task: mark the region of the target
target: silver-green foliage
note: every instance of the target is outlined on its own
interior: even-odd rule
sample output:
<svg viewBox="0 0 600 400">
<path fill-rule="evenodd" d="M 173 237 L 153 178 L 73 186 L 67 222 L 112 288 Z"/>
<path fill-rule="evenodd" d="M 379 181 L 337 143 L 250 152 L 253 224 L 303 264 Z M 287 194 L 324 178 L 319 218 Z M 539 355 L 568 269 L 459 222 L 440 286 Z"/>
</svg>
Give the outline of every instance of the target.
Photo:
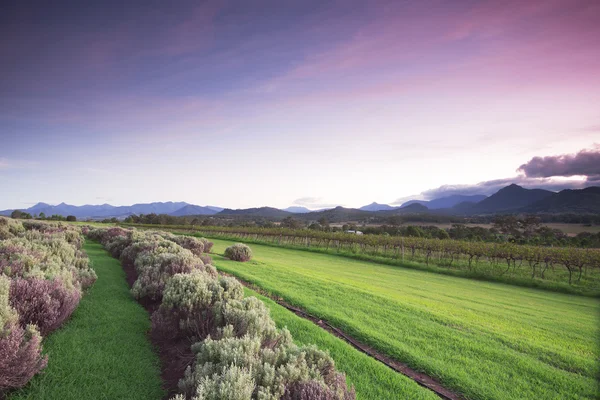
<svg viewBox="0 0 600 400">
<path fill-rule="evenodd" d="M 242 243 L 236 243 L 226 248 L 225 253 L 224 251 L 224 256 L 232 260 L 237 261 L 243 262 L 248 261 L 252 258 L 252 252 L 249 246 Z"/>
</svg>

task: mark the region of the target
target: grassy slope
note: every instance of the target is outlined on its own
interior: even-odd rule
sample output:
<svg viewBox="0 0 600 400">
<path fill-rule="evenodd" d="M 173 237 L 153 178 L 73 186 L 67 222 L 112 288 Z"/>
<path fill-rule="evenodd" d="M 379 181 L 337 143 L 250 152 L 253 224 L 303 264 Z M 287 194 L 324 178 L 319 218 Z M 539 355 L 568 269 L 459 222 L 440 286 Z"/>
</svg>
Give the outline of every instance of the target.
<svg viewBox="0 0 600 400">
<path fill-rule="evenodd" d="M 146 336 L 150 324 L 147 312 L 132 298 L 125 280 L 125 275 L 118 261 L 110 257 L 99 244 L 86 243 L 85 249 L 99 278 L 94 286 L 86 293 L 72 317 L 63 327 L 44 340 L 44 352 L 49 355 L 48 367 L 42 374 L 37 376 L 23 389 L 12 394 L 9 399 L 63 400 L 74 399 L 161 399 L 164 395 L 161 385 L 159 360 Z"/>
<path fill-rule="evenodd" d="M 256 259 L 248 263 L 237 263 L 215 256 L 215 262 L 218 268 L 239 276 L 283 297 L 288 301 L 332 322 L 349 333 L 383 352 L 439 379 L 448 386 L 472 398 L 485 399 L 546 399 L 595 398 L 597 389 L 597 360 L 600 354 L 597 344 L 600 338 L 598 327 L 599 301 L 595 299 L 469 280 L 326 255 L 252 244 Z M 215 240 L 214 252 L 221 253 L 230 242 Z"/>
<path fill-rule="evenodd" d="M 384 399 L 439 399 L 436 395 L 407 378 L 393 371 L 379 362 L 360 352 L 345 342 L 337 338 L 311 322 L 301 318 L 267 298 L 249 289 L 245 289 L 246 294 L 258 297 L 270 308 L 272 317 L 276 322 L 278 327 L 288 327 L 297 344 L 316 344 L 320 349 L 327 350 L 336 362 L 337 369 L 345 373 L 349 384 L 354 385 L 359 400 L 371 399 L 375 400 Z"/>
</svg>

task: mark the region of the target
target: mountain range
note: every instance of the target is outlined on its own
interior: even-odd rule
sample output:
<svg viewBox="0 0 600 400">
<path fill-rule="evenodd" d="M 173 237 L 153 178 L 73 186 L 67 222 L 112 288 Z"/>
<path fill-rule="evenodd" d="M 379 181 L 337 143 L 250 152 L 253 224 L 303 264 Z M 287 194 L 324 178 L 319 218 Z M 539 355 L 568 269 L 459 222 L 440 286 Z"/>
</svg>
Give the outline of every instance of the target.
<svg viewBox="0 0 600 400">
<path fill-rule="evenodd" d="M 29 208 L 19 210 L 38 215 L 43 213 L 47 216 L 56 215 L 60 215 L 65 216 L 72 215 L 78 218 L 122 218 L 132 215 L 149 214 L 153 213 L 158 214 L 166 214 L 175 216 L 196 215 L 213 215 L 223 210 L 224 208 L 208 206 L 203 207 L 182 202 L 159 202 L 135 204 L 130 206 L 113 206 L 109 204 L 76 206 L 63 203 L 56 205 L 51 205 L 46 203 L 40 202 Z M 0 211 L 0 215 L 10 215 L 14 210 L 8 210 Z"/>
<path fill-rule="evenodd" d="M 279 220 L 290 216 L 309 221 L 325 217 L 331 222 L 362 219 L 371 216 L 387 216 L 407 214 L 437 214 L 463 216 L 511 213 L 569 213 L 600 214 L 600 187 L 590 187 L 578 190 L 563 190 L 558 193 L 540 189 L 527 189 L 513 183 L 488 197 L 481 195 L 458 195 L 443 197 L 427 201 L 413 200 L 404 203 L 399 207 L 374 202 L 357 209 L 338 206 L 330 209 L 314 210 L 296 206 L 280 209 L 269 207 L 242 209 L 229 209 L 212 206 L 200 206 L 182 202 L 160 202 L 137 204 L 130 206 L 113 206 L 109 204 L 76 206 L 65 204 L 52 205 L 40 202 L 29 208 L 22 210 L 33 215 L 43 213 L 47 216 L 56 215 L 73 215 L 80 219 L 124 218 L 130 215 L 149 214 L 167 214 L 173 216 L 185 216 L 196 215 L 226 217 L 259 217 Z M 10 215 L 14 210 L 0 211 L 0 215 Z"/>
</svg>

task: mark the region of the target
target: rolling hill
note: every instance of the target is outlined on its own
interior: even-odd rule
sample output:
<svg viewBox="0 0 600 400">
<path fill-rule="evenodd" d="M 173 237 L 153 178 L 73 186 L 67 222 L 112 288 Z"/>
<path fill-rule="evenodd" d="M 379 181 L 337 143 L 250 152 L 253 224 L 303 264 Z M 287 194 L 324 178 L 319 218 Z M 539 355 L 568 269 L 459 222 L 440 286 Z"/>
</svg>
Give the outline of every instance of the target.
<svg viewBox="0 0 600 400">
<path fill-rule="evenodd" d="M 173 212 L 169 213 L 169 215 L 174 216 L 179 216 L 200 215 L 212 215 L 216 214 L 223 209 L 216 210 L 213 207 L 192 205 L 189 204 Z"/>
<path fill-rule="evenodd" d="M 283 209 L 282 210 L 282 211 L 286 211 L 292 213 L 299 214 L 312 212 L 308 208 L 299 206 L 291 206 Z"/>
<path fill-rule="evenodd" d="M 542 199 L 523 208 L 524 212 L 538 213 L 542 212 L 547 213 L 585 213 L 600 214 L 600 187 L 588 187 L 588 188 L 577 190 L 564 190 Z"/>
<path fill-rule="evenodd" d="M 400 207 L 393 207 L 389 205 L 374 202 L 370 204 L 360 207 L 359 210 L 366 211 L 376 211 L 393 210 L 398 208 Z"/>
<path fill-rule="evenodd" d="M 241 217 L 245 216 L 252 217 L 259 217 L 281 219 L 290 216 L 294 215 L 293 213 L 281 210 L 276 208 L 270 207 L 258 207 L 260 208 L 237 209 L 224 209 L 220 212 L 215 215 L 220 216 L 234 216 Z"/>
<path fill-rule="evenodd" d="M 431 200 L 427 201 L 419 200 L 411 200 L 402 204 L 402 208 L 411 204 L 421 204 L 425 206 L 431 210 L 440 209 L 451 208 L 459 204 L 464 202 L 468 202 L 477 203 L 487 198 L 487 196 L 483 195 L 452 195 Z"/>
<path fill-rule="evenodd" d="M 515 184 L 511 184 L 485 199 L 475 204 L 468 212 L 470 214 L 490 214 L 512 212 L 516 212 L 520 209 L 553 195 L 555 193 L 550 191 L 541 189 L 526 189 Z"/>
</svg>

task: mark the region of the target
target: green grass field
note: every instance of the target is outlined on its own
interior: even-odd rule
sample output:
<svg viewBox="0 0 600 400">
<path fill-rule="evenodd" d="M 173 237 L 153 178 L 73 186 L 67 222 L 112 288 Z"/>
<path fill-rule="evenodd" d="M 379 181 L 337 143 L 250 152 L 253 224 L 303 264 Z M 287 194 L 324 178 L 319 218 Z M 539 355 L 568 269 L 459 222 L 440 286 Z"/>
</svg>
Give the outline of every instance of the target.
<svg viewBox="0 0 600 400">
<path fill-rule="evenodd" d="M 256 258 L 248 263 L 236 263 L 215 255 L 215 263 L 218 268 L 251 282 L 324 319 L 384 353 L 436 378 L 449 387 L 473 399 L 566 399 L 597 398 L 598 377 L 600 304 L 597 299 L 465 279 L 344 258 L 335 256 L 259 245 L 251 245 Z M 214 240 L 213 252 L 221 254 L 230 241 Z"/>
<path fill-rule="evenodd" d="M 269 299 L 247 288 L 245 290 L 247 296 L 255 296 L 260 299 L 270 308 L 272 317 L 278 327 L 288 327 L 296 343 L 300 345 L 305 344 L 316 344 L 320 349 L 329 351 L 336 363 L 336 368 L 340 371 L 346 373 L 348 383 L 354 386 L 359 400 L 402 399 L 439 399 L 433 392 L 421 387 L 410 379 L 393 371 L 379 362 L 353 348 L 353 347 L 309 321 L 299 317 L 293 313 Z"/>
<path fill-rule="evenodd" d="M 39 375 L 33 378 L 26 387 L 11 394 L 8 398 L 12 400 L 23 399 L 48 400 L 119 399 L 160 400 L 165 394 L 161 388 L 160 362 L 145 334 L 150 327 L 148 313 L 131 297 L 120 262 L 114 259 L 98 244 L 87 242 L 85 249 L 98 276 L 97 282 L 84 296 L 71 318 L 62 328 L 48 336 L 43 343 L 44 353 L 49 355 L 48 367 Z"/>
</svg>

